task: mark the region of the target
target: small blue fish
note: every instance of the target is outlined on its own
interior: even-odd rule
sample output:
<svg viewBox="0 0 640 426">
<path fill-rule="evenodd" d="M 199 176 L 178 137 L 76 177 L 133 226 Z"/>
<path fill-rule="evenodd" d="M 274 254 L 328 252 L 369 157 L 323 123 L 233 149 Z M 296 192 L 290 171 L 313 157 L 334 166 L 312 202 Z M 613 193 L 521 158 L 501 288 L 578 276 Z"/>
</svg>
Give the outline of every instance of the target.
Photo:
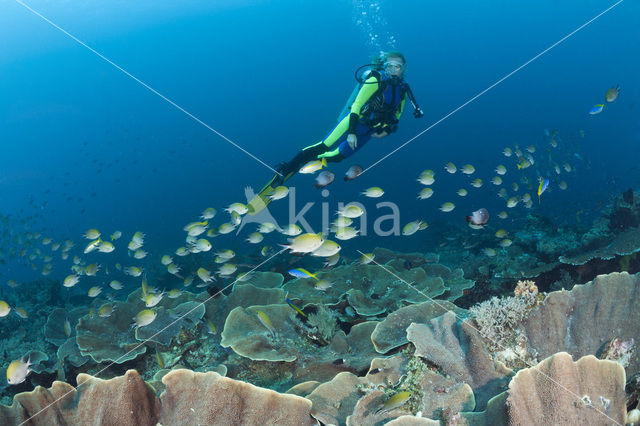
<svg viewBox="0 0 640 426">
<path fill-rule="evenodd" d="M 589 110 L 589 114 L 592 115 L 596 115 L 603 111 L 604 105 L 604 104 L 596 104 Z"/>
<path fill-rule="evenodd" d="M 295 269 L 289 270 L 288 273 L 292 276 L 298 278 L 313 278 L 317 280 L 319 280 L 316 276 L 305 269 L 301 268 L 297 268 Z"/>
<path fill-rule="evenodd" d="M 287 304 L 291 307 L 297 312 L 303 316 L 306 317 L 308 316 L 298 307 L 288 298 L 286 298 L 286 300 Z"/>
<path fill-rule="evenodd" d="M 540 179 L 540 184 L 537 193 L 539 200 L 539 204 L 540 202 L 540 197 L 542 193 L 546 190 L 549 184 L 549 179 Z"/>
</svg>

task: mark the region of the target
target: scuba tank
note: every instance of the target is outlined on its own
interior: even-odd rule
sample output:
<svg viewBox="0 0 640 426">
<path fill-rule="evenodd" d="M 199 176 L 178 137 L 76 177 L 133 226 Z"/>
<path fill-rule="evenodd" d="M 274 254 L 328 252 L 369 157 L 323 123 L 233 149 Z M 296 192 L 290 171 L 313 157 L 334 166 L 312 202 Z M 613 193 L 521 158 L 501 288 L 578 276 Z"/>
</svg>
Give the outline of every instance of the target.
<svg viewBox="0 0 640 426">
<path fill-rule="evenodd" d="M 340 113 L 338 116 L 337 120 L 338 124 L 342 119 L 344 116 L 348 114 L 351 108 L 351 106 L 355 100 L 363 84 L 357 83 L 352 92 Z"/>
<path fill-rule="evenodd" d="M 338 116 L 338 123 L 339 123 L 341 119 L 351 111 L 351 106 L 356 99 L 356 96 L 358 96 L 358 93 L 362 87 L 362 84 L 358 83 L 353 89 L 349 98 L 342 109 L 342 110 Z"/>
<path fill-rule="evenodd" d="M 382 71 L 383 67 L 384 58 L 380 57 L 375 59 L 372 63 L 363 65 L 357 68 L 355 72 L 355 78 L 357 82 L 352 92 L 340 113 L 337 119 L 338 124 L 343 117 L 349 113 L 351 106 L 355 100 L 360 90 L 364 84 L 367 84 L 366 81 L 371 75 L 373 71 L 380 72 Z M 360 71 L 364 69 L 364 71 Z"/>
</svg>

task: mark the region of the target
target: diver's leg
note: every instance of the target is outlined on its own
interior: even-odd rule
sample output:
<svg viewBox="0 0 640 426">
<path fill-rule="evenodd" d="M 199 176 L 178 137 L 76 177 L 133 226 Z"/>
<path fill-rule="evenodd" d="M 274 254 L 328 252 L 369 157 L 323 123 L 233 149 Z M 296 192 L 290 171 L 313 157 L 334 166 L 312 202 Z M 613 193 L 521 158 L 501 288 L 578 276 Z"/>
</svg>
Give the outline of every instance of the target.
<svg viewBox="0 0 640 426">
<path fill-rule="evenodd" d="M 338 147 L 333 150 L 329 151 L 326 152 L 320 155 L 319 154 L 319 158 L 324 158 L 327 162 L 328 163 L 337 163 L 341 161 L 345 158 L 340 152 L 340 148 Z"/>
<path fill-rule="evenodd" d="M 326 148 L 322 142 L 318 143 L 305 148 L 298 153 L 293 159 L 286 163 L 282 163 L 277 167 L 276 172 L 277 172 L 267 184 L 259 191 L 258 196 L 272 190 L 276 187 L 281 185 L 294 175 L 299 169 L 303 165 L 309 161 L 315 159 L 318 155 L 326 150 Z"/>
<path fill-rule="evenodd" d="M 359 124 L 356 131 L 357 139 L 357 145 L 355 149 L 351 148 L 351 147 L 346 140 L 346 135 L 339 140 L 337 148 L 320 155 L 319 158 L 325 158 L 327 162 L 338 162 L 350 156 L 361 148 L 370 140 L 373 129 L 364 124 Z"/>
<path fill-rule="evenodd" d="M 340 140 L 346 139 L 346 135 L 348 128 L 348 116 L 345 116 L 329 134 L 325 139 L 320 142 L 302 149 L 292 160 L 279 166 L 276 173 L 272 178 L 248 204 L 250 214 L 255 214 L 262 210 L 270 201 L 269 196 L 276 187 L 283 184 L 297 172 L 305 163 L 322 157 L 323 153 L 327 152 L 330 147 Z"/>
<path fill-rule="evenodd" d="M 326 151 L 327 148 L 323 141 L 318 143 L 304 148 L 291 160 L 287 163 L 283 164 L 278 170 L 281 174 L 284 182 L 286 180 L 299 170 L 302 166 L 310 161 L 317 159 L 319 155 Z"/>
<path fill-rule="evenodd" d="M 349 116 L 347 115 L 336 125 L 322 141 L 313 145 L 304 148 L 290 161 L 281 166 L 277 171 L 282 174 L 281 179 L 276 178 L 273 182 L 281 185 L 300 169 L 305 163 L 321 158 L 322 154 L 326 152 L 337 142 L 346 138 L 349 122 Z"/>
</svg>

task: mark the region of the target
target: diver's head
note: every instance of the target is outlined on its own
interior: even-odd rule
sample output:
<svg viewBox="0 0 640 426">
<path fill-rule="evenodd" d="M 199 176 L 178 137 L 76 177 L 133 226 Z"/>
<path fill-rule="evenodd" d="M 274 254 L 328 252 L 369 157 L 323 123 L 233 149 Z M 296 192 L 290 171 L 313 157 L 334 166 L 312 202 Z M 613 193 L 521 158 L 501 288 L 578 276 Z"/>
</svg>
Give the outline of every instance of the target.
<svg viewBox="0 0 640 426">
<path fill-rule="evenodd" d="M 398 52 L 387 52 L 384 57 L 383 69 L 386 74 L 393 79 L 400 79 L 403 77 L 406 67 L 406 61 L 402 53 Z"/>
</svg>

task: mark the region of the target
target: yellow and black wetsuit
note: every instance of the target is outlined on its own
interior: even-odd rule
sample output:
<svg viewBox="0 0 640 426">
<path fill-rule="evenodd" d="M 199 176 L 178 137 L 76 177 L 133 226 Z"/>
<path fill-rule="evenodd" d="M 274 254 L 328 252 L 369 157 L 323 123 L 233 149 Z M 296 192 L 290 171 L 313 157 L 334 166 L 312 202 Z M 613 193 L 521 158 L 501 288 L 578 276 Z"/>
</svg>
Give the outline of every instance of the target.
<svg viewBox="0 0 640 426">
<path fill-rule="evenodd" d="M 369 140 L 373 132 L 380 133 L 393 133 L 397 128 L 397 124 L 403 112 L 407 97 L 408 86 L 401 78 L 387 78 L 386 74 L 373 71 L 370 76 L 361 87 L 350 109 L 350 113 L 344 116 L 322 141 L 304 148 L 290 161 L 280 166 L 278 172 L 249 204 L 250 213 L 254 214 L 263 209 L 269 202 L 268 196 L 275 187 L 281 185 L 291 177 L 305 164 L 310 161 L 323 158 L 328 162 L 339 162 L 364 146 Z M 355 134 L 357 138 L 357 147 L 353 150 L 346 141 L 348 134 Z"/>
</svg>

